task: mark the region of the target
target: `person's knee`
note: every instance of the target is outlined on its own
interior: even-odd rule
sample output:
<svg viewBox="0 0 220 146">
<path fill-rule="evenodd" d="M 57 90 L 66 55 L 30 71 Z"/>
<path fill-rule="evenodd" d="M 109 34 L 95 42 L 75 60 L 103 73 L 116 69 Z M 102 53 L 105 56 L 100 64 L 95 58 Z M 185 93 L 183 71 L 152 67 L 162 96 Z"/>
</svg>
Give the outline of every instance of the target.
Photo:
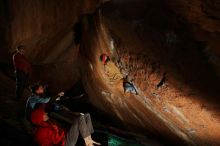
<svg viewBox="0 0 220 146">
<path fill-rule="evenodd" d="M 92 118 L 91 117 L 89 113 L 86 113 L 83 115 L 78 116 L 76 120 L 79 122 L 83 120 L 86 120 L 87 118 L 87 120 Z"/>
<path fill-rule="evenodd" d="M 85 113 L 84 116 L 87 117 L 91 117 L 89 113 Z"/>
<path fill-rule="evenodd" d="M 83 115 L 79 115 L 76 119 L 79 123 L 80 121 L 84 120 L 84 116 Z"/>
</svg>

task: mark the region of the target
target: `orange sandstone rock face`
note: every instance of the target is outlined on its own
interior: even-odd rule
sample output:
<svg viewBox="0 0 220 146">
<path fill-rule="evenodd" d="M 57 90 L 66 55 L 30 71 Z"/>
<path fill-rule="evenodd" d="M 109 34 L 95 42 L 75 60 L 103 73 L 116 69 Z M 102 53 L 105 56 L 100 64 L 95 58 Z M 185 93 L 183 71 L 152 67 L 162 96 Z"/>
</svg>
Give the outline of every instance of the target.
<svg viewBox="0 0 220 146">
<path fill-rule="evenodd" d="M 101 10 L 97 12 L 95 17 L 87 19 L 84 29 L 85 36 L 83 43 L 88 43 L 92 45 L 86 45 L 81 52 L 82 56 L 86 56 L 82 66 L 83 72 L 83 80 L 87 91 L 91 97 L 91 102 L 100 109 L 112 115 L 117 117 L 127 125 L 129 129 L 136 130 L 146 135 L 147 131 L 160 137 L 164 137 L 175 141 L 179 145 L 220 145 L 219 139 L 220 135 L 219 108 L 218 101 L 219 79 L 205 51 L 206 45 L 196 37 L 197 34 L 191 30 L 191 26 L 194 27 L 190 20 L 184 21 L 181 19 L 187 19 L 185 15 L 181 14 L 177 17 L 176 10 L 187 5 L 180 2 L 175 3 L 181 6 L 177 7 L 163 3 L 152 2 L 144 9 L 139 10 L 139 4 L 135 5 L 136 9 L 132 8 L 132 3 L 127 4 L 113 1 L 111 4 L 104 5 Z M 99 60 L 99 56 L 103 53 L 109 53 L 113 62 L 119 69 L 124 77 L 127 75 L 132 80 L 138 91 L 139 95 L 128 94 L 124 94 L 122 86 L 122 80 L 117 80 L 114 82 L 109 82 L 109 76 L 105 74 L 104 66 Z M 139 11 L 144 12 L 142 17 L 139 15 Z M 85 64 L 92 64 L 92 68 Z M 131 10 L 127 12 L 126 8 Z M 185 13 L 185 8 L 182 12 Z M 198 15 L 194 13 L 191 15 Z"/>
<path fill-rule="evenodd" d="M 11 60 L 9 52 L 18 44 L 23 43 L 27 48 L 25 54 L 33 64 L 34 70 L 32 80 L 42 80 L 50 85 L 54 92 L 70 89 L 75 82 L 81 78 L 92 103 L 99 109 L 121 120 L 129 129 L 148 136 L 152 135 L 161 139 L 170 140 L 176 145 L 195 145 L 204 146 L 211 145 L 216 146 L 220 145 L 219 96 L 220 58 L 219 39 L 220 21 L 218 0 L 180 0 L 176 1 L 172 0 L 165 1 L 155 0 L 131 0 L 127 1 L 113 0 L 100 6 L 98 1 L 81 0 L 83 1 L 69 0 L 62 1 L 57 0 L 49 1 L 41 0 L 35 1 L 22 0 L 18 1 L 4 1 L 0 2 L 2 10 L 0 20 L 1 38 L 0 62 L 10 64 Z M 122 78 L 127 77 L 137 87 L 138 95 L 124 92 Z M 75 23 L 80 20 L 82 24 L 82 39 L 80 45 L 74 43 L 75 33 L 73 29 Z M 108 54 L 111 59 L 110 65 L 104 66 L 99 59 L 102 53 Z"/>
</svg>

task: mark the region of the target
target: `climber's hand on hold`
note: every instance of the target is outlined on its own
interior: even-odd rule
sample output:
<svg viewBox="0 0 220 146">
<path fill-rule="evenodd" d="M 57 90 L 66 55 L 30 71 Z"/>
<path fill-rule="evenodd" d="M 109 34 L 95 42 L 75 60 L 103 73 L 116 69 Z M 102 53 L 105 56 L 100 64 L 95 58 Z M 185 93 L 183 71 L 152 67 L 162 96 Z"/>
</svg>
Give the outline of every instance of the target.
<svg viewBox="0 0 220 146">
<path fill-rule="evenodd" d="M 60 100 L 60 96 L 56 98 L 56 101 L 59 101 Z"/>
<path fill-rule="evenodd" d="M 64 96 L 64 92 L 60 92 L 59 94 L 58 92 L 58 97 L 56 99 L 56 101 L 58 101 L 62 99 L 60 98 Z"/>
<path fill-rule="evenodd" d="M 61 93 L 58 93 L 59 98 L 60 97 L 64 96 L 64 92 L 59 92 Z"/>
</svg>

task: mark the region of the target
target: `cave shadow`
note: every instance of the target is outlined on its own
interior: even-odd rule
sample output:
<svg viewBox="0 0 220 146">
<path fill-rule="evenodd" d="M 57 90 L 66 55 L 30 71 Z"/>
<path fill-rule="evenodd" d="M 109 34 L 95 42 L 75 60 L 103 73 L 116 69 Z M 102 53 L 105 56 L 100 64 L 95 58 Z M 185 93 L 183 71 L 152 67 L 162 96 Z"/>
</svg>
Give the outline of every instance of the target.
<svg viewBox="0 0 220 146">
<path fill-rule="evenodd" d="M 2 120 L 0 120 L 0 145 L 5 146 L 37 146 L 37 145 L 32 138 L 32 137 L 23 131 L 22 131 L 14 126 L 7 123 Z"/>
</svg>

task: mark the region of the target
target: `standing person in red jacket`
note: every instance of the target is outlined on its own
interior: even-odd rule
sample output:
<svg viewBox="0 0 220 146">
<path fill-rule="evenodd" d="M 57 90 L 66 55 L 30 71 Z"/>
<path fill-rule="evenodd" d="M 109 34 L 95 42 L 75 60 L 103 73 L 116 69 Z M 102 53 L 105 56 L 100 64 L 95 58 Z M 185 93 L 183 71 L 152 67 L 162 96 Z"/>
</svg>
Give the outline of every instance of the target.
<svg viewBox="0 0 220 146">
<path fill-rule="evenodd" d="M 35 109 L 31 114 L 31 119 L 32 123 L 36 125 L 34 132 L 34 138 L 35 140 L 39 146 L 75 146 L 76 143 L 79 135 L 79 132 L 84 139 L 86 146 L 89 146 L 100 145 L 102 144 L 96 142 L 91 138 L 91 134 L 94 132 L 90 116 L 90 114 L 86 114 L 75 117 L 71 126 L 71 127 L 68 132 L 64 132 L 64 130 L 60 128 L 55 124 L 51 122 L 47 114 L 41 109 Z"/>
<path fill-rule="evenodd" d="M 31 65 L 27 58 L 25 57 L 23 53 L 24 53 L 24 48 L 26 48 L 22 45 L 20 45 L 16 47 L 16 52 L 13 56 L 13 62 L 15 70 L 16 82 L 16 99 L 20 99 L 22 96 L 24 90 L 27 85 L 29 74 L 30 76 L 31 70 Z"/>
</svg>

